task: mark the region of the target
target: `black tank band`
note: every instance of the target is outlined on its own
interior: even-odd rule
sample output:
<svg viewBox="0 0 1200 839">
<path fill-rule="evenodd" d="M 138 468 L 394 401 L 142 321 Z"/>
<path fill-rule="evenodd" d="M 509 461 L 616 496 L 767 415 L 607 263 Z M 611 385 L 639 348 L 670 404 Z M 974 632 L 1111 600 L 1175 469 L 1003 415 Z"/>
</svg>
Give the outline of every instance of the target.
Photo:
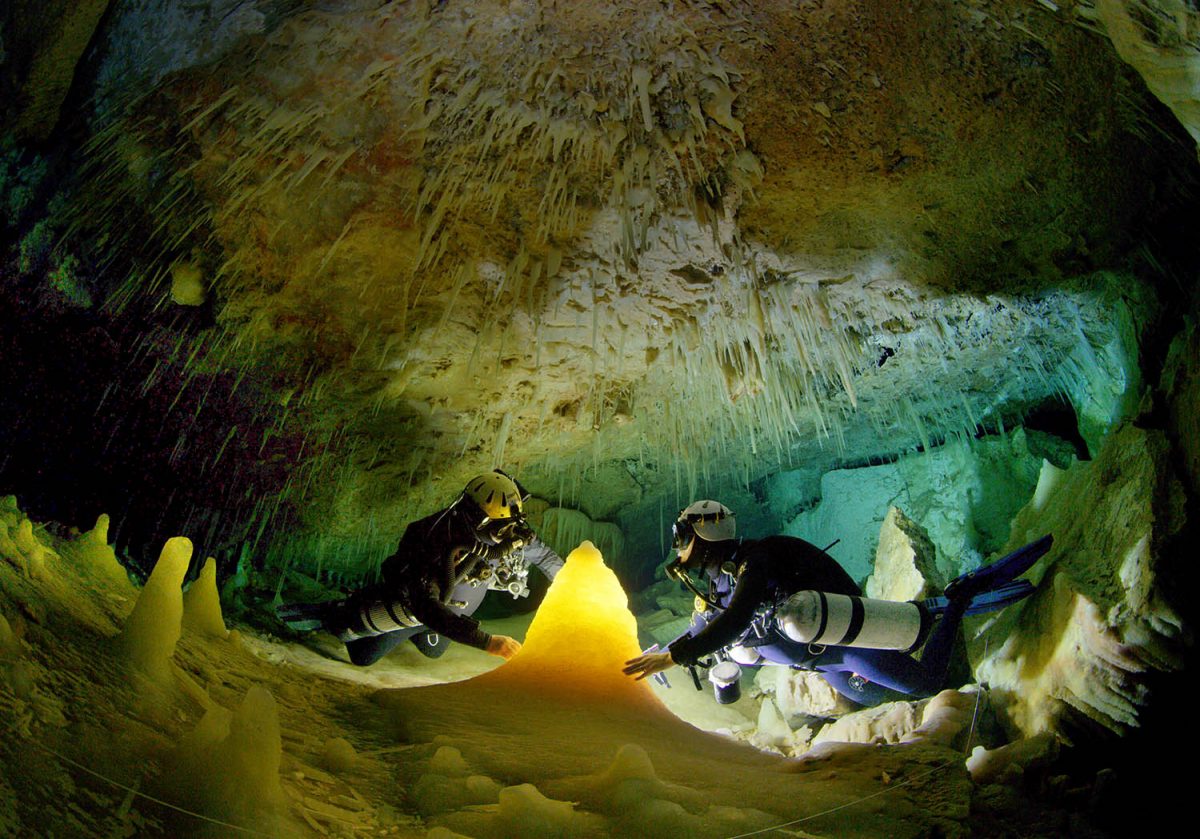
<svg viewBox="0 0 1200 839">
<path fill-rule="evenodd" d="M 851 617 L 845 633 L 841 639 L 834 645 L 841 646 L 853 644 L 859 635 L 864 625 L 865 611 L 861 598 L 852 596 L 848 598 L 851 602 Z"/>
<path fill-rule="evenodd" d="M 817 631 L 813 637 L 818 643 L 822 638 L 828 623 L 829 605 L 825 592 L 816 592 L 820 602 L 820 622 Z"/>
</svg>

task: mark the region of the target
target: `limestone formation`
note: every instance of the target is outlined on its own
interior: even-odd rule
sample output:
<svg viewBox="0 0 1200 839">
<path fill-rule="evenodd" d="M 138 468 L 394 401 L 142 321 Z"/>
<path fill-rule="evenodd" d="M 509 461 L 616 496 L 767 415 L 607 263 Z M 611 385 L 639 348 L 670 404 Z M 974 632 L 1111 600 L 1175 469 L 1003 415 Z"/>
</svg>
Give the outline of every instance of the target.
<svg viewBox="0 0 1200 839">
<path fill-rule="evenodd" d="M 1167 105 L 1200 146 L 1200 58 L 1196 55 L 1200 47 L 1200 12 L 1191 4 L 1177 0 L 1096 0 L 1095 12 L 1121 57 L 1138 70 L 1153 93 Z"/>
<path fill-rule="evenodd" d="M 117 646 L 121 654 L 141 672 L 163 686 L 171 684 L 172 657 L 181 634 L 183 607 L 182 585 L 192 553 L 192 542 L 185 537 L 174 537 L 165 543 L 158 562 L 145 584 L 117 639 Z"/>
<path fill-rule="evenodd" d="M 853 704 L 844 699 L 818 674 L 808 671 L 798 671 L 783 667 L 766 667 L 760 669 L 755 678 L 756 687 L 769 697 L 786 720 L 837 717 L 853 709 Z"/>
<path fill-rule="evenodd" d="M 173 334 L 165 324 L 147 340 L 166 354 L 143 378 L 172 392 L 163 403 L 228 401 L 232 417 L 199 452 L 183 426 L 165 448 L 208 475 L 234 458 L 266 460 L 255 470 L 233 470 L 218 528 L 232 543 L 287 512 L 300 520 L 269 540 L 266 565 L 279 569 L 295 554 L 319 555 L 330 578 L 369 578 L 406 522 L 452 500 L 454 490 L 481 469 L 518 463 L 531 491 L 596 520 L 656 515 L 664 497 L 683 504 L 707 482 L 740 489 L 794 463 L 824 470 L 843 457 L 932 447 L 950 435 L 994 429 L 1041 402 L 1067 393 L 1091 431 L 1127 406 L 1102 386 L 1136 375 L 1136 329 L 1154 300 L 1124 277 L 1095 272 L 1124 241 L 1116 227 L 1154 202 L 1152 156 L 1129 152 L 1130 113 L 1081 129 L 1078 114 L 1109 114 L 1113 91 L 1138 101 L 1120 64 L 1072 21 L 1014 3 L 936 4 L 897 18 L 872 4 L 658 4 L 624 0 L 584 14 L 546 3 L 476 3 L 449 10 L 420 3 L 336 6 L 293 15 L 268 2 L 220 3 L 202 9 L 157 2 L 123 5 L 114 15 L 100 81 L 104 106 L 81 173 L 83 216 L 46 219 L 47 230 L 148 213 L 149 238 L 132 223 L 97 232 L 116 269 L 106 281 L 113 312 L 165 307 L 186 322 L 217 321 L 213 334 Z M 921 36 L 923 19 L 972 43 L 966 52 Z M 1036 293 L 1013 293 L 1000 285 L 1014 271 L 1031 275 Z M 140 98 L 122 108 L 120 79 L 135 83 Z M 936 131 L 923 116 L 925 106 L 940 108 Z M 58 289 L 83 281 L 58 270 Z"/>
<path fill-rule="evenodd" d="M 33 3 L 26 0 L 14 0 L 13 30 L 4 32 L 4 37 L 25 36 L 9 46 L 24 77 L 13 101 L 3 105 L 6 117 L 11 117 L 18 136 L 39 141 L 48 139 L 59 122 L 60 110 L 75 78 L 77 66 L 112 0 L 84 0 L 80 2 L 53 2 Z"/>
<path fill-rule="evenodd" d="M 916 600 L 939 593 L 946 583 L 938 569 L 935 547 L 924 530 L 896 507 L 890 507 L 881 529 L 874 567 L 864 589 L 866 597 L 902 601 Z"/>
<path fill-rule="evenodd" d="M 227 638 L 229 634 L 224 621 L 216 585 L 216 561 L 210 556 L 202 567 L 198 577 L 183 594 L 182 626 L 186 629 L 213 638 Z"/>
<path fill-rule="evenodd" d="M 166 776 L 159 781 L 163 790 L 178 804 L 216 820 L 217 824 L 234 824 L 242 828 L 282 835 L 295 835 L 295 821 L 285 815 L 285 797 L 279 778 L 282 744 L 276 703 L 270 692 L 260 686 L 250 687 L 235 712 L 213 705 L 194 729 L 182 738 L 167 759 Z"/>
<path fill-rule="evenodd" d="M 960 836 L 980 821 L 1028 836 L 1108 825 L 1093 757 L 1153 719 L 1152 685 L 1178 694 L 1195 624 L 1183 573 L 1200 479 L 1200 378 L 1195 243 L 1200 15 L 1193 0 L 607 0 L 417 0 L 299 3 L 294 0 L 12 0 L 0 10 L 0 711 L 0 834 L 72 836 L 315 835 L 742 835 L 771 828 L 817 836 Z M 1048 532 L 1055 549 L 1029 572 L 1031 598 L 965 624 L 973 687 L 866 711 L 849 708 L 818 675 L 768 667 L 732 706 L 718 706 L 680 670 L 668 689 L 620 677 L 622 661 L 685 630 L 693 597 L 662 577 L 675 510 L 706 496 L 736 509 L 740 536 L 796 535 L 828 550 L 873 597 L 913 598 Z M 331 600 L 375 582 L 408 523 L 454 503 L 469 477 L 500 466 L 530 488 L 529 520 L 564 555 L 587 541 L 534 616 L 512 613 L 486 627 L 529 641 L 506 666 L 458 643 L 433 660 L 404 643 L 374 669 L 350 667 L 328 633 L 281 641 L 271 602 Z M 1146 802 L 1142 771 L 1117 782 L 1123 801 Z M 182 596 L 193 549 L 209 562 Z M 1011 743 L 975 723 L 996 713 Z"/>
<path fill-rule="evenodd" d="M 1026 769 L 1043 767 L 1052 763 L 1060 752 L 1060 742 L 1048 731 L 989 750 L 980 745 L 973 750 L 966 764 L 973 780 L 981 784 L 1000 782 L 1016 783 L 1020 781 Z"/>
<path fill-rule="evenodd" d="M 1094 462 L 1077 464 L 1062 474 L 1050 467 L 1033 501 L 1013 522 L 1014 547 L 1046 532 L 1055 537 L 1054 549 L 1030 574 L 1041 582 L 1034 596 L 987 622 L 969 644 L 979 679 L 990 685 L 994 701 L 1015 731 L 1029 737 L 1048 731 L 1063 732 L 1071 715 L 1078 714 L 1118 733 L 1138 724 L 1139 710 L 1146 698 L 1143 672 L 1178 668 L 1188 631 L 1164 582 L 1164 570 L 1183 559 L 1174 539 L 1185 524 L 1184 494 L 1170 458 L 1168 444 L 1160 433 L 1125 424 L 1113 433 Z"/>
</svg>

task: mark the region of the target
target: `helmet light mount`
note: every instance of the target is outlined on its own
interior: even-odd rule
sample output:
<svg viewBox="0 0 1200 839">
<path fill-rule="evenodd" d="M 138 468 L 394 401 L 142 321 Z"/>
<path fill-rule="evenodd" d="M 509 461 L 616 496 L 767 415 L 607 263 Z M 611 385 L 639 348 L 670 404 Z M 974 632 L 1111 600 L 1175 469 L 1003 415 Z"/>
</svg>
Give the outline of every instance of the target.
<svg viewBox="0 0 1200 839">
<path fill-rule="evenodd" d="M 701 500 L 693 503 L 681 510 L 672 528 L 673 546 L 678 550 L 682 549 L 695 537 L 707 542 L 717 542 L 734 539 L 736 532 L 736 520 L 732 511 L 721 503 L 713 500 Z"/>
<path fill-rule="evenodd" d="M 696 535 L 695 530 L 690 521 L 681 518 L 673 523 L 672 528 L 672 546 L 677 552 L 686 547 Z"/>
<path fill-rule="evenodd" d="M 468 483 L 459 499 L 468 503 L 467 508 L 477 516 L 474 528 L 475 536 L 480 543 L 493 546 L 504 545 L 514 550 L 532 541 L 534 533 L 523 516 L 523 503 L 530 495 L 517 481 L 499 468 L 477 476 Z"/>
<path fill-rule="evenodd" d="M 707 543 L 727 541 L 734 538 L 736 530 L 735 516 L 729 508 L 715 500 L 703 500 L 694 502 L 680 512 L 672 527 L 672 547 L 680 553 L 697 539 Z M 700 565 L 697 547 L 693 547 L 686 558 L 677 557 L 665 569 L 667 577 L 678 581 L 711 609 L 721 610 L 720 606 L 698 588 L 688 573 L 688 567 Z"/>
</svg>

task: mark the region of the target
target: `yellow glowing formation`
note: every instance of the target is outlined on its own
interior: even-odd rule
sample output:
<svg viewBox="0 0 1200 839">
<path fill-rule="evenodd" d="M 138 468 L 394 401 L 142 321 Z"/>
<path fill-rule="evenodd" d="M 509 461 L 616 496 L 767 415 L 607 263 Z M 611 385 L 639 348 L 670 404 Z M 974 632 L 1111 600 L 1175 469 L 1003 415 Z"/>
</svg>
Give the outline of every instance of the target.
<svg viewBox="0 0 1200 839">
<path fill-rule="evenodd" d="M 488 675 L 497 680 L 523 680 L 536 678 L 546 689 L 588 693 L 597 696 L 610 697 L 614 694 L 638 696 L 657 702 L 646 684 L 635 682 L 621 673 L 624 662 L 640 653 L 635 620 L 628 607 L 628 599 L 615 575 L 604 563 L 602 555 L 591 542 L 585 541 L 571 553 L 550 587 L 530 626 L 522 649 L 510 662 Z"/>
</svg>

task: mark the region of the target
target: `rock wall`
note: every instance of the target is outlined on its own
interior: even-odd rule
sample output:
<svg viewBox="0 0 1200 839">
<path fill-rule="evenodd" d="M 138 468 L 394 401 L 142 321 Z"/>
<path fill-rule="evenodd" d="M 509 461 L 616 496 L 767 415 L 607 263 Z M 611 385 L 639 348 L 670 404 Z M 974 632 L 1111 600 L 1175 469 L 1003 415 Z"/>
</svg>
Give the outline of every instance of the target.
<svg viewBox="0 0 1200 839">
<path fill-rule="evenodd" d="M 937 567 L 945 580 L 976 566 L 1006 541 L 1010 519 L 1033 493 L 1043 451 L 1058 459 L 1069 458 L 1066 448 L 1052 438 L 1018 429 L 1009 436 L 973 441 L 955 441 L 926 454 L 907 457 L 890 464 L 830 472 L 821 478 L 821 503 L 788 521 L 782 531 L 823 547 L 840 539 L 830 552 L 857 580 L 864 580 L 873 569 L 881 526 L 891 506 L 897 506 L 926 530 L 937 549 Z M 786 493 L 786 482 L 778 479 L 772 484 Z M 774 501 L 782 507 L 785 502 L 779 497 Z"/>
<path fill-rule="evenodd" d="M 1014 519 L 1010 547 L 1015 547 L 1048 532 L 1055 536 L 1054 548 L 1028 576 L 1040 582 L 1034 595 L 988 622 L 968 642 L 978 679 L 992 687 L 993 699 L 1013 730 L 1029 736 L 1049 730 L 1068 737 L 1078 715 L 1118 733 L 1138 724 L 1139 711 L 1148 696 L 1143 674 L 1150 670 L 1170 670 L 1179 666 L 1190 635 L 1178 603 L 1185 593 L 1172 589 L 1173 565 L 1184 561 L 1176 538 L 1186 523 L 1185 496 L 1164 434 L 1126 424 L 1114 432 L 1095 462 L 1074 464 L 1068 471 L 1045 465 L 1034 498 Z"/>
<path fill-rule="evenodd" d="M 75 78 L 77 66 L 112 0 L 14 0 L 11 8 L 5 11 L 0 21 L 7 24 L 0 31 L 0 91 L 10 94 L 0 108 L 7 131 L 9 125 L 20 140 L 44 141 L 51 135 L 59 121 L 60 111 Z"/>
<path fill-rule="evenodd" d="M 1164 369 L 1161 386 L 1162 396 L 1167 405 L 1168 425 L 1174 442 L 1182 455 L 1180 464 L 1193 498 L 1200 492 L 1200 332 L 1196 327 L 1194 316 L 1175 338 L 1171 346 Z"/>
<path fill-rule="evenodd" d="M 946 582 L 945 577 L 937 570 L 935 547 L 924 529 L 896 507 L 890 507 L 880 532 L 873 570 L 864 587 L 864 595 L 873 598 L 903 601 L 914 600 L 940 593 Z"/>
<path fill-rule="evenodd" d="M 1196 142 L 1200 145 L 1200 12 L 1194 4 L 1178 0 L 1096 0 L 1095 9 L 1119 55 L 1141 74 L 1150 90 L 1172 111 Z"/>
</svg>

